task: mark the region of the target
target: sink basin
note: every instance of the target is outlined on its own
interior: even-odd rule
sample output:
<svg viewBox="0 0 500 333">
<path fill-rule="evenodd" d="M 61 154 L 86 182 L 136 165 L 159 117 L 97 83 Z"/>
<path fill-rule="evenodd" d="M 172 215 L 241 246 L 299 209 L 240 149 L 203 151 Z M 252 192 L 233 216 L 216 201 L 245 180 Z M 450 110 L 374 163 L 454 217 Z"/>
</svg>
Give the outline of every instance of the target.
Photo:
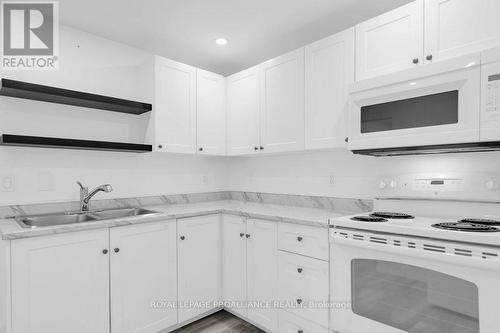
<svg viewBox="0 0 500 333">
<path fill-rule="evenodd" d="M 98 220 L 89 214 L 80 214 L 76 213 L 74 214 L 52 214 L 33 216 L 29 216 L 19 217 L 15 219 L 22 227 L 27 228 L 33 228 L 51 226 L 70 224 L 93 221 Z"/>
<path fill-rule="evenodd" d="M 141 208 L 127 208 L 125 209 L 117 209 L 107 210 L 92 212 L 92 216 L 97 217 L 98 220 L 109 219 L 122 218 L 127 217 L 142 216 L 153 215 L 158 214 L 158 212 Z"/>
<path fill-rule="evenodd" d="M 142 208 L 126 208 L 122 209 L 117 209 L 76 213 L 69 213 L 51 214 L 16 217 L 15 219 L 22 228 L 34 228 L 52 226 L 71 224 L 119 218 L 141 216 L 146 216 L 159 214 L 159 212 Z"/>
</svg>

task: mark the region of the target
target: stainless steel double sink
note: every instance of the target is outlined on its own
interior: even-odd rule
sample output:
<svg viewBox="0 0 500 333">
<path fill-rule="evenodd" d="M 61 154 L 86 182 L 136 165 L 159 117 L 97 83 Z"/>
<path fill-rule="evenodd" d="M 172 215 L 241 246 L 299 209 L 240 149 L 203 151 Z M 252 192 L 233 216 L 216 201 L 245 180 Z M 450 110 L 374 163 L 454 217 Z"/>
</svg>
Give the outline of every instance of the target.
<svg viewBox="0 0 500 333">
<path fill-rule="evenodd" d="M 22 228 L 33 228 L 63 225 L 80 223 L 128 217 L 145 216 L 153 216 L 161 213 L 159 212 L 142 208 L 124 208 L 122 209 L 116 209 L 95 211 L 49 214 L 25 216 L 16 217 L 15 219 Z"/>
</svg>

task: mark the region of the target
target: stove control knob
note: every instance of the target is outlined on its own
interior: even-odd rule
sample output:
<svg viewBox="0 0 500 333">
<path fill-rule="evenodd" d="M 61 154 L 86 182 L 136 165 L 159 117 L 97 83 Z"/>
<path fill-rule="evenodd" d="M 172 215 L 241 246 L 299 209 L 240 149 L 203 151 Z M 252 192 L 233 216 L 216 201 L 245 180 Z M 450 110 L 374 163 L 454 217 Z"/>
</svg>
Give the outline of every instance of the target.
<svg viewBox="0 0 500 333">
<path fill-rule="evenodd" d="M 379 189 L 385 189 L 387 187 L 387 183 L 386 182 L 382 180 L 381 182 L 380 180 L 379 186 L 378 184 Z"/>
<path fill-rule="evenodd" d="M 487 181 L 485 185 L 488 190 L 499 190 L 500 188 L 500 181 L 492 179 L 491 179 Z"/>
</svg>

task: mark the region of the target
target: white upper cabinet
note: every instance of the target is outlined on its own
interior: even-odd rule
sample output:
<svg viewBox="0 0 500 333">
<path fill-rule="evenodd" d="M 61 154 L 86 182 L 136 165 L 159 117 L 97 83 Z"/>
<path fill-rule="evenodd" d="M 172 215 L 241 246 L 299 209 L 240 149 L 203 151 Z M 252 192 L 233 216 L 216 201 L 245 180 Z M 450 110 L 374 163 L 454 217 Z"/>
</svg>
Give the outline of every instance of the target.
<svg viewBox="0 0 500 333">
<path fill-rule="evenodd" d="M 259 67 L 254 67 L 228 77 L 227 80 L 227 122 L 228 126 L 227 133 L 227 155 L 237 155 L 255 153 L 260 147 L 260 92 Z"/>
<path fill-rule="evenodd" d="M 357 80 L 361 80 L 389 73 L 414 67 L 419 64 L 423 63 L 423 49 L 424 27 L 423 29 L 424 0 L 418 0 L 364 22 L 356 26 L 356 76 Z"/>
<path fill-rule="evenodd" d="M 427 62 L 442 60 L 484 50 L 485 49 L 500 46 L 500 1 L 496 0 L 425 0 L 425 54 Z"/>
<path fill-rule="evenodd" d="M 209 307 L 200 306 L 200 302 L 206 302 L 213 306 L 215 302 L 220 301 L 221 295 L 221 233 L 220 222 L 221 218 L 218 214 L 190 218 L 178 219 L 178 299 L 181 304 L 178 311 L 178 318 L 180 323 L 186 321 L 213 309 Z"/>
<path fill-rule="evenodd" d="M 19 333 L 50 332 L 55 333 L 109 333 L 109 237 L 107 229 L 92 231 L 16 240 L 11 242 L 11 304 L 12 332 Z"/>
<path fill-rule="evenodd" d="M 195 153 L 196 149 L 196 68 L 180 63 L 160 57 L 155 57 L 155 81 L 154 126 L 155 139 L 154 141 L 155 151 L 171 152 L 176 153 Z"/>
<path fill-rule="evenodd" d="M 304 47 L 297 50 L 267 61 L 260 65 L 261 69 L 261 89 L 262 93 L 261 100 L 261 144 L 265 152 L 299 151 L 304 149 Z"/>
<path fill-rule="evenodd" d="M 111 276 L 111 333 L 155 333 L 174 325 L 177 323 L 177 309 L 165 303 L 163 307 L 156 308 L 152 306 L 152 302 L 170 302 L 172 306 L 177 300 L 177 263 L 176 240 L 176 224 L 175 219 L 167 222 L 151 223 L 115 228 L 110 229 L 110 248 L 111 264 L 110 268 Z"/>
<path fill-rule="evenodd" d="M 306 46 L 305 52 L 305 149 L 315 149 L 345 147 L 345 143 L 348 112 L 348 87 L 354 80 L 354 28 L 345 31 Z"/>
<path fill-rule="evenodd" d="M 225 78 L 220 75 L 199 69 L 197 69 L 197 87 L 196 91 L 197 101 L 197 146 L 198 154 L 215 155 L 225 155 L 226 147 L 226 117 Z"/>
</svg>

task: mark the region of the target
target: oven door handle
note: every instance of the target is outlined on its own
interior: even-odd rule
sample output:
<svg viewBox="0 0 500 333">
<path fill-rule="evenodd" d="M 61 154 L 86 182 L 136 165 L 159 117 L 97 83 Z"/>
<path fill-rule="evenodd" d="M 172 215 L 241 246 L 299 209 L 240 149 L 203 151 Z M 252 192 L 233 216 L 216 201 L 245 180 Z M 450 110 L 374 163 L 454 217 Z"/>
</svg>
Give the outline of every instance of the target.
<svg viewBox="0 0 500 333">
<path fill-rule="evenodd" d="M 361 240 L 356 240 L 339 237 L 333 237 L 333 243 L 334 247 L 333 251 L 333 255 L 335 255 L 335 246 L 338 245 L 373 251 L 385 252 L 399 256 L 418 258 L 426 260 L 434 260 L 454 265 L 472 267 L 479 269 L 491 271 L 500 271 L 500 259 L 484 259 L 482 258 L 459 255 L 452 253 L 443 253 L 430 250 L 426 250 L 419 248 L 409 248 L 401 246 L 396 246 L 388 244 L 383 244 Z"/>
</svg>

